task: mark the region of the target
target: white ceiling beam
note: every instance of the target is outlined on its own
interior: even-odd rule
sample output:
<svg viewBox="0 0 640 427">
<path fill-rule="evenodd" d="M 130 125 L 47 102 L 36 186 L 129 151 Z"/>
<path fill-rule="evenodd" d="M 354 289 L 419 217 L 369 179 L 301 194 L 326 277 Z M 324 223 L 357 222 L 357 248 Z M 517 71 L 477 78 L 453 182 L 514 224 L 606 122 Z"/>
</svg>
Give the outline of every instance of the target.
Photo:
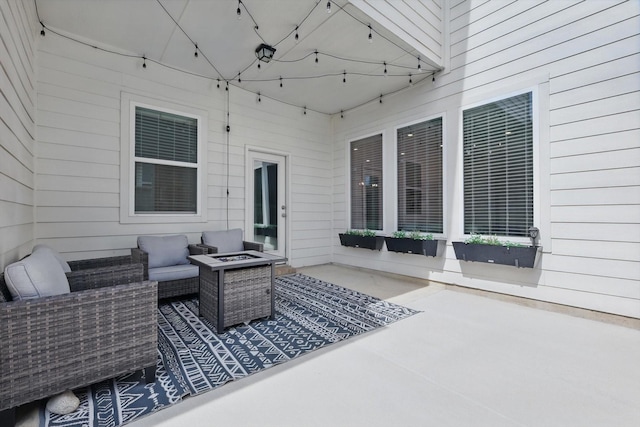
<svg viewBox="0 0 640 427">
<path fill-rule="evenodd" d="M 351 4 L 418 51 L 422 62 L 437 69 L 444 69 L 443 53 L 444 41 L 444 18 L 442 8 L 436 2 L 423 0 L 350 0 Z"/>
</svg>

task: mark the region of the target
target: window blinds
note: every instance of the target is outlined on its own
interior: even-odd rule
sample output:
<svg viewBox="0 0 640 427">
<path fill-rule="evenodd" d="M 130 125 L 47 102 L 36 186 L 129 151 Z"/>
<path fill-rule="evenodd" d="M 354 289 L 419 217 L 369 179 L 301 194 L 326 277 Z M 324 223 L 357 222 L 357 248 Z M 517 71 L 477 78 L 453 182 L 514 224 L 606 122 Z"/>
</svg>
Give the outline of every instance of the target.
<svg viewBox="0 0 640 427">
<path fill-rule="evenodd" d="M 533 225 L 533 142 L 532 99 L 531 92 L 463 111 L 464 225 L 465 234 L 475 233 L 489 235 L 514 236 L 527 236 L 527 229 Z"/>
<path fill-rule="evenodd" d="M 198 140 L 197 119 L 143 108 L 136 106 L 135 127 L 135 213 L 197 213 L 198 160 L 197 156 Z"/>
<path fill-rule="evenodd" d="M 373 136 L 350 142 L 350 172 L 351 194 L 351 228 L 358 229 L 382 230 L 383 226 L 383 173 L 382 150 L 382 134 Z"/>
<path fill-rule="evenodd" d="M 397 129 L 397 173 L 398 201 L 397 205 L 398 223 L 398 230 L 443 233 L 443 223 L 442 202 L 443 198 L 442 179 L 442 117 Z"/>
</svg>

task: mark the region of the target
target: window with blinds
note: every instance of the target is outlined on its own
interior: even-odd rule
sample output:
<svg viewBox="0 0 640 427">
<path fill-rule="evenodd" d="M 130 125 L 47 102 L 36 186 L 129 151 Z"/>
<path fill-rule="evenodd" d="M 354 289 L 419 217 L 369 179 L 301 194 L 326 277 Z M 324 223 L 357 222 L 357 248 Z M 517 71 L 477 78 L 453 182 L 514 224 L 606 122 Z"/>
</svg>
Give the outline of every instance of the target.
<svg viewBox="0 0 640 427">
<path fill-rule="evenodd" d="M 397 181 L 398 201 L 397 205 L 398 223 L 397 230 L 437 233 L 443 233 L 443 221 L 442 202 L 443 198 L 442 177 L 442 118 L 435 119 L 397 129 Z"/>
<path fill-rule="evenodd" d="M 350 142 L 350 172 L 351 194 L 351 228 L 358 229 L 383 230 L 383 185 L 382 138 L 382 134 L 373 136 Z"/>
<path fill-rule="evenodd" d="M 197 119 L 140 107 L 136 107 L 135 116 L 135 213 L 197 213 L 198 175 L 198 126 Z"/>
<path fill-rule="evenodd" d="M 529 227 L 533 226 L 534 210 L 532 93 L 523 94 L 463 111 L 464 224 L 464 234 L 477 233 L 487 235 L 512 236 L 527 236 Z"/>
</svg>

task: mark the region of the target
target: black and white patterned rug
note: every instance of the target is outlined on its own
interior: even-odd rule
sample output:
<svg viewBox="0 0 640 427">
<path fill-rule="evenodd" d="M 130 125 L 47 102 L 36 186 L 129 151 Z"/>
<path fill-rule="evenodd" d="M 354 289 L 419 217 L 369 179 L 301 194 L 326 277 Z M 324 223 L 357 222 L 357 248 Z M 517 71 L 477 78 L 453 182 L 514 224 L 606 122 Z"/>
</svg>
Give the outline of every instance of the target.
<svg viewBox="0 0 640 427">
<path fill-rule="evenodd" d="M 198 316 L 198 300 L 192 299 L 159 304 L 158 352 L 159 356 L 155 383 L 146 384 L 141 371 L 74 391 L 81 401 L 80 408 L 71 414 L 63 416 L 51 414 L 43 407 L 40 411 L 40 426 L 89 427 L 112 427 L 121 425 L 176 403 L 186 396 L 199 394 L 323 347 L 389 324 L 417 313 L 416 311 L 301 274 L 276 278 L 276 320 L 260 320 L 226 329 L 223 334 L 216 334 L 207 321 Z"/>
</svg>

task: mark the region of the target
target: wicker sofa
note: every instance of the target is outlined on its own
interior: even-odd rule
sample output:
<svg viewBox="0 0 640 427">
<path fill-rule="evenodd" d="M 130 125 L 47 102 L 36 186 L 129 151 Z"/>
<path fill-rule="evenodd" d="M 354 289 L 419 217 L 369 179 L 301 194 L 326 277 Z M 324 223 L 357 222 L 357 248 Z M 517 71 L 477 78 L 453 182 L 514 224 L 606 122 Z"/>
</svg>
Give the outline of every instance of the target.
<svg viewBox="0 0 640 427">
<path fill-rule="evenodd" d="M 158 299 L 186 296 L 199 293 L 199 270 L 197 266 L 190 264 L 187 258 L 190 255 L 200 255 L 210 253 L 207 248 L 193 244 L 188 244 L 187 237 L 183 235 L 170 235 L 166 236 L 138 236 L 138 247 L 131 249 L 132 262 L 142 264 L 144 268 L 144 279 L 158 281 Z"/>
<path fill-rule="evenodd" d="M 18 300 L 11 293 L 4 273 L 0 278 L 0 426 L 13 426 L 15 422 L 15 410 L 17 406 L 144 368 L 146 382 L 154 382 L 157 359 L 157 283 L 143 281 L 143 267 L 139 264 L 121 263 L 116 259 L 93 260 L 94 264 L 116 263 L 116 266 L 104 266 L 97 269 L 84 269 L 66 273 L 69 292 L 57 295 L 34 297 Z"/>
</svg>

